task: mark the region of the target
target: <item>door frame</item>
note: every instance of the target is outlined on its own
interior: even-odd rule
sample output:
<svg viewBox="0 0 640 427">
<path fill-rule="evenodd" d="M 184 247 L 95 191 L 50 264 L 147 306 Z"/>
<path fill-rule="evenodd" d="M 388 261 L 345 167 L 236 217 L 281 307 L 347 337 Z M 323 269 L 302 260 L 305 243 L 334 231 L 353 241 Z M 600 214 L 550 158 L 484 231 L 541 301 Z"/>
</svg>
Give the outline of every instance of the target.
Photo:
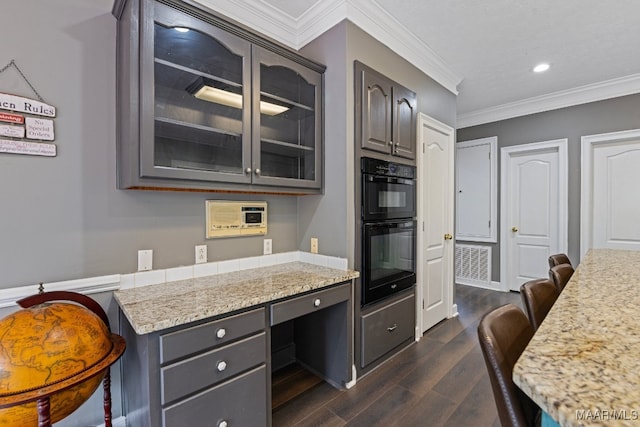
<svg viewBox="0 0 640 427">
<path fill-rule="evenodd" d="M 558 162 L 559 166 L 558 175 L 558 202 L 559 216 L 558 233 L 559 237 L 558 252 L 567 253 L 568 244 L 568 138 L 560 139 L 510 146 L 501 148 L 500 171 L 500 265 L 500 291 L 509 292 L 510 288 L 507 282 L 507 255 L 508 239 L 511 226 L 507 220 L 507 183 L 505 178 L 507 177 L 509 159 L 514 153 L 533 152 L 554 149 L 558 152 Z"/>
<path fill-rule="evenodd" d="M 640 139 L 640 129 L 633 129 L 622 131 L 583 136 L 581 138 L 581 195 L 580 218 L 580 259 L 582 259 L 591 246 L 593 242 L 592 228 L 593 224 L 593 177 L 594 170 L 593 165 L 595 149 L 604 145 L 636 140 Z"/>
<path fill-rule="evenodd" d="M 418 180 L 416 189 L 417 193 L 416 203 L 417 207 L 417 225 L 418 223 L 416 250 L 416 319 L 415 336 L 417 341 L 423 336 L 422 328 L 424 316 L 424 310 L 423 306 L 424 296 L 423 286 L 424 274 L 422 267 L 422 260 L 424 256 L 424 250 L 423 246 L 425 238 L 424 224 L 425 220 L 425 213 L 422 208 L 423 206 L 424 174 L 426 158 L 423 141 L 423 134 L 425 126 L 446 135 L 450 145 L 448 177 L 451 187 L 449 193 L 448 200 L 451 210 L 448 220 L 448 226 L 453 236 L 454 232 L 455 204 L 455 170 L 454 166 L 455 152 L 455 129 L 423 113 L 418 113 L 417 126 L 417 139 L 416 143 Z M 457 306 L 453 303 L 454 275 L 453 260 L 455 240 L 452 239 L 448 254 L 447 267 L 449 274 L 449 284 L 445 295 L 447 311 L 447 319 L 457 315 Z"/>
</svg>

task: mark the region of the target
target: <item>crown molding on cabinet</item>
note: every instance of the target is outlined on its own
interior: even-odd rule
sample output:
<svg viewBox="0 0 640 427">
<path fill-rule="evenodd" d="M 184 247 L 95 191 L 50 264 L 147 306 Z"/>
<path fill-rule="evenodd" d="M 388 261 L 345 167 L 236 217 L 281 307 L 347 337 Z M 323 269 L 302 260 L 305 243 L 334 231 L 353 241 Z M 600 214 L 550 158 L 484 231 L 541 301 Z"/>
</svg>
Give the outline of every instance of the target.
<svg viewBox="0 0 640 427">
<path fill-rule="evenodd" d="M 397 20 L 390 15 L 374 0 L 332 0 L 317 2 L 297 19 L 259 0 L 194 0 L 201 4 L 249 27 L 291 48 L 298 50 L 343 20 L 347 19 L 384 44 L 451 92 L 457 95 L 457 86 L 463 79 L 452 71 L 436 53 L 425 43 L 406 30 Z"/>
<path fill-rule="evenodd" d="M 640 73 L 618 78 L 539 96 L 457 115 L 457 129 L 543 112 L 583 104 L 632 94 L 640 93 Z"/>
</svg>

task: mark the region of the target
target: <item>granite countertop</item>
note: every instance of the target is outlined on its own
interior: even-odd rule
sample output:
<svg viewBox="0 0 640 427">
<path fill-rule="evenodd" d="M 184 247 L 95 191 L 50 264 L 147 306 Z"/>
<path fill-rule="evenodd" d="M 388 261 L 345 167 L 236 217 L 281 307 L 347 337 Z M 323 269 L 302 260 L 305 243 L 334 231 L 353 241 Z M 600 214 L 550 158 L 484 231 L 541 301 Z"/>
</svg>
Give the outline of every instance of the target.
<svg viewBox="0 0 640 427">
<path fill-rule="evenodd" d="M 251 307 L 351 280 L 360 276 L 357 271 L 335 269 L 302 262 L 291 262 L 272 266 L 251 269 L 123 290 L 114 292 L 115 299 L 137 334 L 142 335 Z"/>
<path fill-rule="evenodd" d="M 545 411 L 562 426 L 604 425 L 609 426 L 640 426 L 640 251 L 591 249 L 581 263 L 513 369 L 513 381 Z"/>
</svg>

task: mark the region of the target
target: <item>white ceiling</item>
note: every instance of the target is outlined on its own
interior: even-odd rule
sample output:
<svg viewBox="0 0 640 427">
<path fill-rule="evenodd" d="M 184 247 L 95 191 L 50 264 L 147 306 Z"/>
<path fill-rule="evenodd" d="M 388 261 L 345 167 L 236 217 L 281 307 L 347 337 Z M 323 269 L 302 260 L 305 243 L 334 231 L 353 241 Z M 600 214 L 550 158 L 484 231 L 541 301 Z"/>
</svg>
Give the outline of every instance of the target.
<svg viewBox="0 0 640 427">
<path fill-rule="evenodd" d="M 293 48 L 298 49 L 337 23 L 346 18 L 392 49 L 453 92 L 458 94 L 458 127 L 462 127 L 591 101 L 640 92 L 640 0 L 387 0 L 196 0 L 201 3 L 259 31 Z M 552 66 L 546 73 L 536 74 L 530 70 L 539 62 L 548 62 Z"/>
</svg>

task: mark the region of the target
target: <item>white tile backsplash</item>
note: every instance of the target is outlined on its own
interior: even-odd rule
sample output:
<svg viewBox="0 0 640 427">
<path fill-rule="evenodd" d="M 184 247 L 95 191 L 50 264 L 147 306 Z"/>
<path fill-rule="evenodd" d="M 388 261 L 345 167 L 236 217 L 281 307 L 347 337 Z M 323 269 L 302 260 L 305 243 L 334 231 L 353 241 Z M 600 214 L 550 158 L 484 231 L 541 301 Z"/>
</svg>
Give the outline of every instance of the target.
<svg viewBox="0 0 640 427">
<path fill-rule="evenodd" d="M 239 259 L 239 269 L 242 270 L 257 268 L 261 266 L 261 261 L 259 260 L 263 257 L 259 256 L 255 256 L 257 257 L 251 257 L 243 258 Z"/>
<path fill-rule="evenodd" d="M 241 270 L 240 269 L 239 262 L 238 258 L 233 260 L 229 260 L 223 261 L 218 262 L 218 273 L 220 274 L 233 272 Z"/>
<path fill-rule="evenodd" d="M 193 267 L 193 277 L 202 277 L 207 276 L 214 275 L 219 273 L 219 262 L 211 262 L 209 263 L 195 264 Z"/>
<path fill-rule="evenodd" d="M 166 269 L 166 280 L 167 282 L 183 280 L 192 279 L 194 276 L 194 265 L 190 266 L 183 266 L 174 268 Z"/>
<path fill-rule="evenodd" d="M 166 282 L 166 274 L 165 270 L 152 270 L 150 271 L 140 272 L 134 273 L 135 279 L 135 288 L 139 287 L 157 284 L 164 283 Z"/>
<path fill-rule="evenodd" d="M 120 289 L 131 289 L 135 287 L 135 276 L 132 272 L 132 274 L 124 274 L 120 275 Z"/>
<path fill-rule="evenodd" d="M 275 254 L 277 258 L 278 262 L 278 264 L 281 264 L 291 262 L 295 262 L 300 260 L 300 252 L 298 251 L 293 251 L 291 252 L 287 252 Z"/>
<path fill-rule="evenodd" d="M 264 255 L 260 257 L 259 258 L 260 266 L 263 267 L 272 266 L 278 264 L 279 264 L 277 257 L 274 253 L 270 255 Z"/>
</svg>

